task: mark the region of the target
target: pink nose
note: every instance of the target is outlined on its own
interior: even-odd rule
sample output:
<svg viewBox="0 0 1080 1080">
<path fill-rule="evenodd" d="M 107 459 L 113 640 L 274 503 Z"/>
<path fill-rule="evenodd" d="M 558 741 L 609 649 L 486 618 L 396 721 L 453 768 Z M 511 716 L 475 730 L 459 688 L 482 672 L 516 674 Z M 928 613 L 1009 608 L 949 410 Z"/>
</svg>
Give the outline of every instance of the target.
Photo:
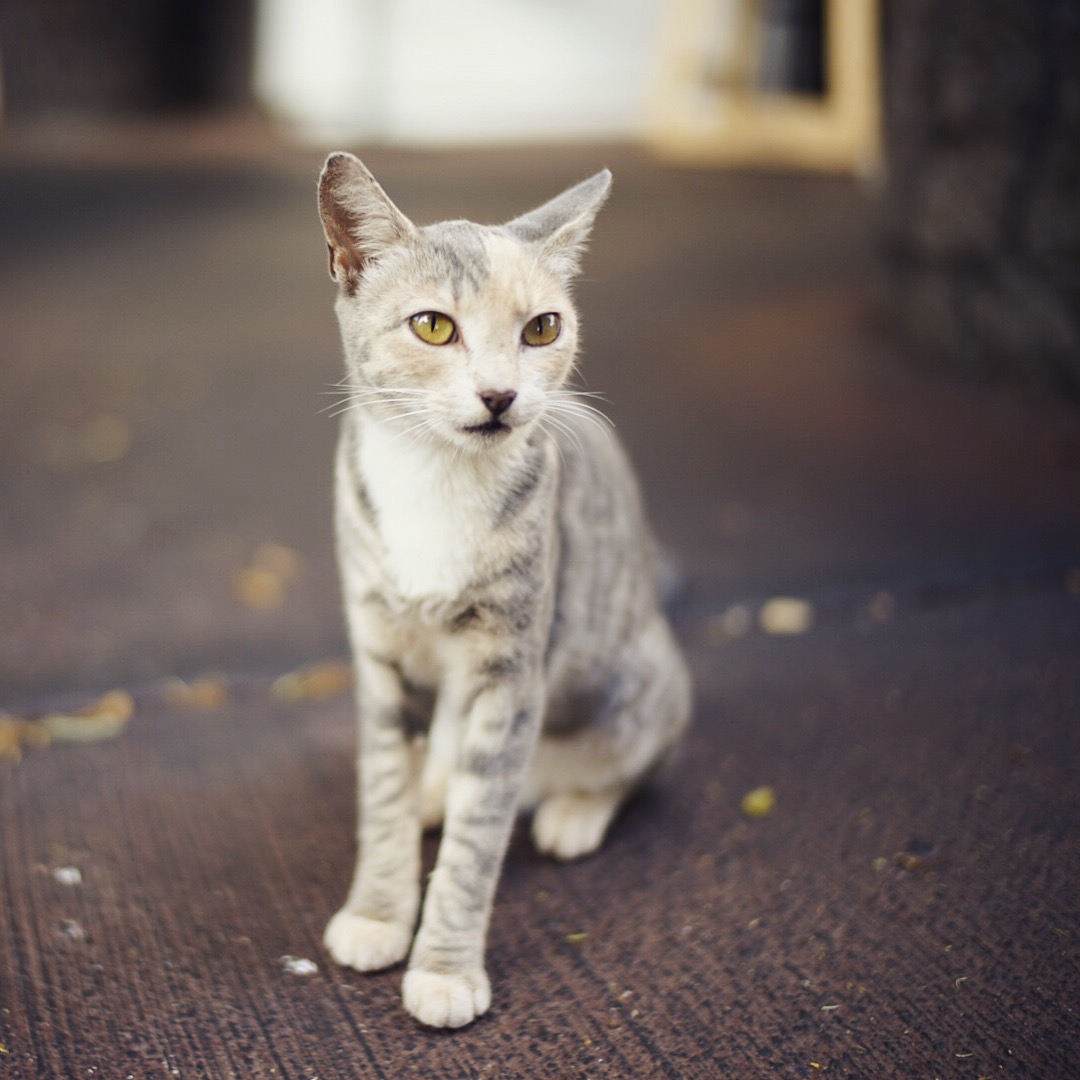
<svg viewBox="0 0 1080 1080">
<path fill-rule="evenodd" d="M 479 392 L 479 396 L 493 417 L 498 417 L 508 409 L 516 398 L 516 392 L 511 390 L 503 391 L 486 390 Z"/>
</svg>

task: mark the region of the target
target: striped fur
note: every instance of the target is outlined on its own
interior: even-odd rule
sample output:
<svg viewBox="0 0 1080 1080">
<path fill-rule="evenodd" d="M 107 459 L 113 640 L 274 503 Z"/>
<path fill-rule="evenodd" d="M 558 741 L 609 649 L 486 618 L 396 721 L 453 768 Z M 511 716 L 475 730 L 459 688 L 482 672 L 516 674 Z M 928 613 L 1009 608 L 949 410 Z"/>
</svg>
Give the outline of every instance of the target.
<svg viewBox="0 0 1080 1080">
<path fill-rule="evenodd" d="M 328 244 L 346 363 L 336 481 L 336 522 L 346 611 L 358 677 L 359 858 L 349 897 L 327 928 L 325 942 L 336 961 L 365 971 L 409 960 L 403 988 L 406 1009 L 429 1026 L 461 1026 L 485 1011 L 491 998 L 483 957 L 492 899 L 516 811 L 534 807 L 532 835 L 539 850 L 565 860 L 594 851 L 627 793 L 667 758 L 688 721 L 690 680 L 657 599 L 657 559 L 631 470 L 613 432 L 590 417 L 565 388 L 577 354 L 577 318 L 568 293 L 584 243 L 611 181 L 605 171 L 504 227 L 457 221 L 419 228 L 401 214 L 356 157 L 331 155 L 320 180 L 319 207 Z M 420 312 L 438 312 L 456 325 L 455 338 L 439 346 L 420 339 L 409 320 Z M 442 840 L 420 913 L 420 830 L 442 823 Z M 547 312 L 559 315 L 562 330 L 549 344 L 527 345 L 522 328 Z"/>
</svg>

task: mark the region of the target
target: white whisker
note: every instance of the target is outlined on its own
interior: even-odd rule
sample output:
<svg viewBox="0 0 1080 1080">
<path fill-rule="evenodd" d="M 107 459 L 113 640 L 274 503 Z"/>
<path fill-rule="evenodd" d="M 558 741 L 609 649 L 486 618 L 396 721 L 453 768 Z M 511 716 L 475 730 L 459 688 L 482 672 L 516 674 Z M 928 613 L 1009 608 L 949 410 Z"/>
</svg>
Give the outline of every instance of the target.
<svg viewBox="0 0 1080 1080">
<path fill-rule="evenodd" d="M 584 449 L 577 432 L 561 418 L 553 412 L 546 412 L 540 422 L 549 424 L 564 436 L 566 440 L 572 444 L 579 454 L 584 454 Z M 555 439 L 557 446 L 559 440 Z"/>
<path fill-rule="evenodd" d="M 566 461 L 562 446 L 558 438 L 554 436 L 547 423 L 549 417 L 541 416 L 537 422 L 538 426 L 546 433 L 555 447 L 561 464 L 565 467 Z"/>
<path fill-rule="evenodd" d="M 610 420 L 603 411 L 585 401 L 580 400 L 580 394 L 576 392 L 563 392 L 554 396 L 554 401 L 557 407 L 577 412 L 583 416 L 595 417 L 605 425 L 610 425 Z"/>
<path fill-rule="evenodd" d="M 391 388 L 382 388 L 354 383 L 347 379 L 333 388 L 322 393 L 336 395 L 337 399 L 318 413 L 328 413 L 332 419 L 352 410 L 367 406 L 380 405 L 390 409 L 403 408 L 424 404 L 433 397 L 429 390 L 418 388 L 397 387 Z"/>
<path fill-rule="evenodd" d="M 564 392 L 553 395 L 547 404 L 550 413 L 561 417 L 572 428 L 571 419 L 579 424 L 588 424 L 604 434 L 609 439 L 613 425 L 604 413 L 592 406 L 577 399 L 575 395 Z"/>
</svg>

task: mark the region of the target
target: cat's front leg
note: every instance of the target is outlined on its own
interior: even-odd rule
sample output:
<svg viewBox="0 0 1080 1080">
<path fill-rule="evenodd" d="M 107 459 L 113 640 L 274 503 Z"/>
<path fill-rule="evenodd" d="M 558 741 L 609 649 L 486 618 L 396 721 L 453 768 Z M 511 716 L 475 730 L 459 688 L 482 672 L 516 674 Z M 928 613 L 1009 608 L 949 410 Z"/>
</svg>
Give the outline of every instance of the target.
<svg viewBox="0 0 1080 1080">
<path fill-rule="evenodd" d="M 325 928 L 324 941 L 335 961 L 362 971 L 374 971 L 396 964 L 407 956 L 419 908 L 420 826 L 417 808 L 417 767 L 403 724 L 404 690 L 400 673 L 392 662 L 361 650 L 357 658 L 359 720 L 358 803 L 358 858 L 353 882 L 346 903 Z"/>
<path fill-rule="evenodd" d="M 456 767 L 449 780 L 442 839 L 436 865 L 429 881 L 422 920 L 403 985 L 405 1008 L 422 1023 L 439 1027 L 460 1027 L 485 1012 L 490 1005 L 490 987 L 484 964 L 484 950 L 493 897 L 518 804 L 524 773 L 538 733 L 543 703 L 539 664 L 527 665 L 510 675 L 506 658 L 494 658 L 485 664 L 487 683 L 473 690 Z"/>
</svg>

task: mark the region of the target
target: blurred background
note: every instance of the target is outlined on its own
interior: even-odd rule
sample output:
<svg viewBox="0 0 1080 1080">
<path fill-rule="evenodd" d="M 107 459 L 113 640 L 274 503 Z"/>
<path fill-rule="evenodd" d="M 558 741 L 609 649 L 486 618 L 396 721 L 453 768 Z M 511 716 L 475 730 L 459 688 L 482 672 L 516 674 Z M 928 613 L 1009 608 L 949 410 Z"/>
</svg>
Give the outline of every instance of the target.
<svg viewBox="0 0 1080 1080">
<path fill-rule="evenodd" d="M 616 171 L 616 195 L 600 222 L 581 294 L 587 337 L 584 381 L 603 394 L 638 463 L 663 536 L 684 561 L 699 614 L 772 590 L 910 580 L 978 565 L 1059 565 L 1073 538 L 1044 515 L 1077 455 L 1068 400 L 1080 398 L 1077 9 L 1069 3 L 792 0 L 461 0 L 452 11 L 432 0 L 7 0 L 0 12 L 0 275 L 0 586 L 0 685 L 6 697 L 218 667 L 271 668 L 343 650 L 329 535 L 328 465 L 335 424 L 322 412 L 340 363 L 312 191 L 324 152 L 341 146 L 361 151 L 401 206 L 420 221 L 459 214 L 493 222 L 524 210 L 606 163 Z M 1011 389 L 978 395 L 926 372 L 952 372 Z M 1002 482 L 977 492 L 971 478 L 991 468 Z"/>
<path fill-rule="evenodd" d="M 1075 1072 L 1080 596 L 1080 4 L 1068 0 L 51 0 L 0 2 L 0 812 L 0 1069 L 13 1076 L 575 1076 L 1068 1076 Z M 482 1023 L 449 1039 L 425 1037 L 399 1008 L 400 972 L 364 978 L 329 965 L 319 935 L 345 889 L 352 857 L 354 726 L 331 526 L 331 471 L 341 359 L 315 193 L 321 162 L 335 148 L 357 151 L 413 219 L 508 220 L 606 165 L 615 175 L 576 293 L 583 319 L 582 385 L 598 393 L 635 461 L 657 531 L 682 572 L 674 622 L 694 672 L 698 703 L 685 757 L 655 795 L 633 803 L 598 858 L 555 868 L 516 833 L 495 911 L 490 950 L 497 1005 Z"/>
</svg>

